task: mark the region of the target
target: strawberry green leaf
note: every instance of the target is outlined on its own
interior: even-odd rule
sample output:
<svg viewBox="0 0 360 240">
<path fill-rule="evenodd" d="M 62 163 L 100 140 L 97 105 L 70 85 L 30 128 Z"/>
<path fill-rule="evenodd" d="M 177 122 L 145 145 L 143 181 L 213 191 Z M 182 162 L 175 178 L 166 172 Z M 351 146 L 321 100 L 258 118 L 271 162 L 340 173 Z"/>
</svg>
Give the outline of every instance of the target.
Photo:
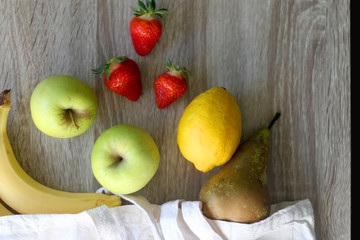
<svg viewBox="0 0 360 240">
<path fill-rule="evenodd" d="M 147 9 L 145 5 L 142 1 L 139 0 L 138 3 L 141 10 L 142 11 L 147 12 Z"/>
<path fill-rule="evenodd" d="M 110 74 L 111 74 L 110 68 L 107 68 L 106 71 L 106 78 L 109 79 L 110 78 Z"/>
<path fill-rule="evenodd" d="M 184 78 L 188 78 L 188 77 L 192 76 L 191 72 L 185 69 L 181 68 L 179 67 L 181 66 L 175 66 L 168 57 L 166 60 L 167 64 L 167 68 L 170 70 L 174 70 L 180 72 Z"/>
<path fill-rule="evenodd" d="M 155 12 L 155 14 L 161 17 L 163 16 L 161 15 L 167 15 L 168 14 L 168 10 L 166 9 L 159 9 L 159 10 Z"/>
<path fill-rule="evenodd" d="M 108 64 L 115 63 L 119 63 L 123 62 L 127 60 L 129 56 L 117 56 L 115 57 L 114 57 L 107 62 Z"/>
<path fill-rule="evenodd" d="M 173 65 L 170 59 L 168 57 L 166 60 L 167 63 L 167 67 L 170 68 L 173 66 Z"/>
<path fill-rule="evenodd" d="M 168 14 L 168 10 L 164 8 L 162 8 L 156 11 L 156 5 L 155 0 L 146 0 L 145 3 L 143 1 L 139 0 L 138 1 L 138 3 L 139 7 L 132 7 L 130 8 L 134 11 L 134 15 L 137 16 L 141 16 L 147 14 L 153 16 L 153 15 L 157 15 L 161 17 L 164 15 Z"/>
<path fill-rule="evenodd" d="M 92 72 L 95 74 L 100 74 L 107 70 L 108 69 L 110 64 L 104 64 L 99 67 L 95 69 L 92 69 Z"/>
<path fill-rule="evenodd" d="M 146 3 L 145 4 L 147 9 L 150 9 L 150 4 L 152 3 L 148 0 L 146 0 Z"/>
<path fill-rule="evenodd" d="M 101 74 L 105 72 L 106 73 L 106 77 L 109 78 L 110 76 L 111 71 L 110 70 L 110 65 L 113 63 L 120 63 L 125 61 L 130 57 L 128 56 L 118 56 L 110 59 L 107 63 L 102 65 L 95 69 L 92 69 L 92 72 L 95 74 Z"/>
<path fill-rule="evenodd" d="M 131 6 L 130 8 L 135 12 L 140 12 L 142 11 L 138 8 Z"/>
<path fill-rule="evenodd" d="M 181 69 L 181 73 L 183 76 L 183 77 L 187 79 L 192 76 L 191 72 L 185 69 Z"/>
<path fill-rule="evenodd" d="M 152 12 L 154 12 L 156 8 L 156 4 L 154 0 L 152 0 L 150 6 L 150 10 L 151 8 Z"/>
</svg>

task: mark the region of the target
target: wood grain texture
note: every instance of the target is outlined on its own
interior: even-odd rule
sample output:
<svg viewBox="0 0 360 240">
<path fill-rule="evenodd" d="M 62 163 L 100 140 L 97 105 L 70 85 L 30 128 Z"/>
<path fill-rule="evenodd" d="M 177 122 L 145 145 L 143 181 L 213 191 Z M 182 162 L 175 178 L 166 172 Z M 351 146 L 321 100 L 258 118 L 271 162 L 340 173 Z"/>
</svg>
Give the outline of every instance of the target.
<svg viewBox="0 0 360 240">
<path fill-rule="evenodd" d="M 156 5 L 169 9 L 170 14 L 161 19 L 163 26 L 163 35 L 153 51 L 147 57 L 140 57 L 134 52 L 128 28 L 132 15 L 130 6 L 136 5 L 136 1 L 90 0 L 40 1 L 0 0 L 0 82 L 3 89 L 12 88 L 13 107 L 9 120 L 9 136 L 18 160 L 27 173 L 40 182 L 51 187 L 64 190 L 85 192 L 94 191 L 100 186 L 93 176 L 90 165 L 91 149 L 97 137 L 106 129 L 116 124 L 127 123 L 141 127 L 152 135 L 160 150 L 161 160 L 158 172 L 148 185 L 138 192 L 153 202 L 159 204 L 176 199 L 196 200 L 201 186 L 218 168 L 206 174 L 199 173 L 179 152 L 176 141 L 177 125 L 183 111 L 189 102 L 200 93 L 214 86 L 223 86 L 231 92 L 239 103 L 243 118 L 243 140 L 259 127 L 267 125 L 277 110 L 283 114 L 272 130 L 271 156 L 269 170 L 269 184 L 272 202 L 310 198 L 314 208 L 317 239 L 350 239 L 350 80 L 350 25 L 349 0 L 303 0 L 250 0 L 242 1 L 228 0 L 194 1 L 176 0 L 172 1 L 158 0 Z M 32 91 L 39 82 L 50 75 L 66 74 L 75 76 L 91 86 L 98 96 L 100 108 L 98 116 L 90 129 L 80 136 L 70 139 L 55 139 L 42 134 L 32 122 L 29 107 L 29 102 Z M 142 95 L 137 102 L 132 102 L 106 89 L 100 76 L 93 75 L 90 70 L 118 55 L 130 55 L 138 64 L 141 70 L 143 87 Z M 167 56 L 176 64 L 185 67 L 194 74 L 188 81 L 189 87 L 184 96 L 166 109 L 160 110 L 156 108 L 153 84 L 156 77 L 166 70 L 165 63 Z"/>
</svg>

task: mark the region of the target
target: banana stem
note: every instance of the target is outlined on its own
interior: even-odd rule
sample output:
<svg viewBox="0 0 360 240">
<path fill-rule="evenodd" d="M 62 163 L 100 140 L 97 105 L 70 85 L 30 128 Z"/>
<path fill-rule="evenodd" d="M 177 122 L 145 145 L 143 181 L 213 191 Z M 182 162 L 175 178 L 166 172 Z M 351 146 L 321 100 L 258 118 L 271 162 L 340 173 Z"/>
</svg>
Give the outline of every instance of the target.
<svg viewBox="0 0 360 240">
<path fill-rule="evenodd" d="M 11 102 L 10 97 L 11 90 L 4 90 L 4 91 L 0 93 L 0 107 L 9 107 L 11 106 Z"/>
<path fill-rule="evenodd" d="M 281 114 L 282 113 L 277 112 L 279 113 L 276 113 L 274 117 L 268 126 L 269 131 L 270 130 L 275 122 L 278 120 Z"/>
</svg>

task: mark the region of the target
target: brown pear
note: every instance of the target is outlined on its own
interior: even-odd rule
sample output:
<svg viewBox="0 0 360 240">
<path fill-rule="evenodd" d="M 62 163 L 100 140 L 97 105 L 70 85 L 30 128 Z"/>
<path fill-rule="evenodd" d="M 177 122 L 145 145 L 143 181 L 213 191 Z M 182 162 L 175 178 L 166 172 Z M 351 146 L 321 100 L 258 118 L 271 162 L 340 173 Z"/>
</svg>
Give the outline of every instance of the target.
<svg viewBox="0 0 360 240">
<path fill-rule="evenodd" d="M 199 199 L 202 203 L 204 215 L 212 219 L 244 223 L 253 223 L 261 220 L 269 216 L 270 210 L 270 200 L 267 182 L 267 170 L 269 159 L 270 135 L 270 128 L 280 115 L 278 112 L 268 127 L 261 128 L 253 135 L 239 146 L 232 158 L 216 173 L 209 178 L 202 187 L 199 195 Z"/>
</svg>

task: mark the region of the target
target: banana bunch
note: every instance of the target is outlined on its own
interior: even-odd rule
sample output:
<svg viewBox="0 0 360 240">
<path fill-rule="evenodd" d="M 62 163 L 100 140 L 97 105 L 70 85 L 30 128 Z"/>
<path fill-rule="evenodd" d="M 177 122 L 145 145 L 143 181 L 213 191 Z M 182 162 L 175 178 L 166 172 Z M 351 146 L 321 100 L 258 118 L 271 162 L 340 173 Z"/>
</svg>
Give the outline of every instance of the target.
<svg viewBox="0 0 360 240">
<path fill-rule="evenodd" d="M 121 205 L 121 198 L 115 195 L 109 195 L 97 193 L 72 193 L 53 189 L 45 186 L 39 183 L 29 176 L 21 167 L 16 159 L 9 141 L 6 129 L 8 116 L 11 107 L 10 89 L 0 93 L 0 197 L 9 207 L 22 214 L 57 213 L 78 213 L 105 204 L 109 207 L 117 206 Z M 0 207 L 0 214 L 6 214 L 3 207 L 7 210 L 2 204 Z"/>
</svg>

